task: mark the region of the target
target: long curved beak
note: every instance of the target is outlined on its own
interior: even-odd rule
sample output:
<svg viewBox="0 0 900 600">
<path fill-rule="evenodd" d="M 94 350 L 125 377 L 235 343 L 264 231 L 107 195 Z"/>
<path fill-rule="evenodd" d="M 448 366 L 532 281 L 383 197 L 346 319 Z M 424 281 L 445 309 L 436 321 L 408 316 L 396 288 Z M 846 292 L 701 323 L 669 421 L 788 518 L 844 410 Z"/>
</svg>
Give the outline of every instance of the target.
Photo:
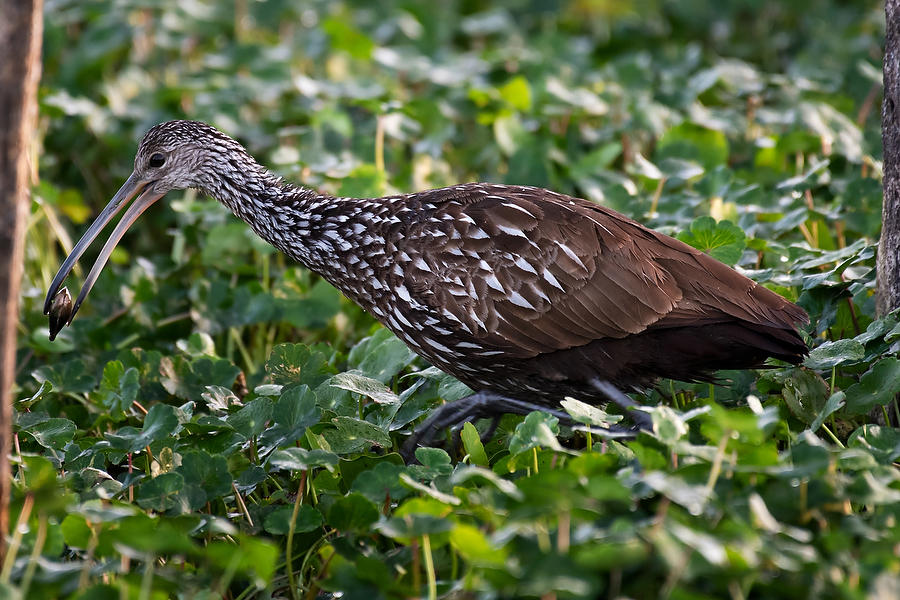
<svg viewBox="0 0 900 600">
<path fill-rule="evenodd" d="M 50 339 L 55 339 L 57 333 L 65 325 L 69 325 L 107 262 L 113 250 L 126 231 L 145 210 L 165 194 L 150 193 L 149 182 L 140 180 L 133 172 L 77 243 L 60 268 L 53 280 L 45 300 L 44 315 L 51 315 L 51 324 Z M 140 193 L 136 200 L 132 203 L 107 240 L 87 277 L 75 302 L 71 307 L 65 301 L 57 301 L 56 306 L 66 307 L 61 309 L 54 306 L 54 300 L 58 294 L 69 294 L 65 288 L 59 293 L 59 288 L 80 257 L 104 228 L 139 191 Z M 56 314 L 57 310 L 66 311 L 61 314 Z"/>
</svg>

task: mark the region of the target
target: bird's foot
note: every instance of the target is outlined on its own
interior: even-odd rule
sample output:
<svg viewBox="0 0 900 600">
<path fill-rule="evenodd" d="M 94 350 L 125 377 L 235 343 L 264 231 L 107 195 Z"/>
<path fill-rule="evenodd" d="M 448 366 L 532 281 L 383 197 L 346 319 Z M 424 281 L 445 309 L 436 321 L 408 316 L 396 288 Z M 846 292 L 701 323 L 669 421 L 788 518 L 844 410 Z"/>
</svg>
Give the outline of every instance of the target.
<svg viewBox="0 0 900 600">
<path fill-rule="evenodd" d="M 619 406 L 624 412 L 625 416 L 631 420 L 636 426 L 635 433 L 638 431 L 645 431 L 652 432 L 653 428 L 652 417 L 641 409 L 642 405 L 634 401 L 620 390 L 607 381 L 598 379 L 594 379 L 589 383 L 598 391 L 610 401 Z"/>
<path fill-rule="evenodd" d="M 571 427 L 580 425 L 564 411 L 512 398 L 488 391 L 480 391 L 459 400 L 445 404 L 434 411 L 416 430 L 401 448 L 401 455 L 408 464 L 413 460 L 416 448 L 421 445 L 426 446 L 440 445 L 439 434 L 449 428 L 456 435 L 464 423 L 483 418 L 492 418 L 492 425 L 482 437 L 483 443 L 491 438 L 503 414 L 508 413 L 526 415 L 534 411 L 542 411 L 558 418 L 562 424 Z M 652 429 L 652 423 L 648 415 L 640 411 L 629 411 L 638 427 L 624 427 L 611 424 L 607 430 L 618 438 L 634 437 L 640 429 Z M 598 390 L 625 409 L 616 395 L 620 396 L 630 403 L 629 407 L 638 406 L 621 392 L 604 381 L 599 383 L 605 387 L 598 386 Z M 605 386 L 609 387 L 615 394 L 608 392 Z"/>
</svg>

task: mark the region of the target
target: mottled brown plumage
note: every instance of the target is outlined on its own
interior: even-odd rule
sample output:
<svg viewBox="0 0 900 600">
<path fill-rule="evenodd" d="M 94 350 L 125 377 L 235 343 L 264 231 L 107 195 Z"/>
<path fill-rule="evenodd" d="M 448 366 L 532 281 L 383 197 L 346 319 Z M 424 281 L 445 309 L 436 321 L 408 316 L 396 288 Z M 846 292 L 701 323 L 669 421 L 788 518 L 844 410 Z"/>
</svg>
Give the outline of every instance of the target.
<svg viewBox="0 0 900 600">
<path fill-rule="evenodd" d="M 472 410 L 521 410 L 528 402 L 553 407 L 567 394 L 590 402 L 604 402 L 614 395 L 604 381 L 622 389 L 651 384 L 657 377 L 708 381 L 716 370 L 759 367 L 769 356 L 797 364 L 808 350 L 794 326 L 808 321 L 802 309 L 699 251 L 595 203 L 538 188 L 476 183 L 377 199 L 335 198 L 286 184 L 255 162 L 238 143 L 206 124 L 178 120 L 153 127 L 141 142 L 132 176 L 73 250 L 50 287 L 45 312 L 76 259 L 133 194 L 141 193 L 110 237 L 71 310 L 59 311 L 70 322 L 118 239 L 143 210 L 171 189 L 194 187 L 221 201 L 270 243 L 321 275 L 382 322 L 425 359 L 481 392 Z M 459 404 L 445 414 L 455 414 L 468 405 Z"/>
<path fill-rule="evenodd" d="M 394 323 L 386 310 L 386 324 L 432 362 L 477 389 L 488 389 L 519 397 L 543 398 L 554 404 L 562 393 L 588 394 L 585 383 L 597 377 L 620 386 L 646 385 L 659 377 L 707 380 L 716 369 L 758 367 L 769 356 L 797 363 L 807 349 L 793 327 L 807 318 L 801 309 L 703 253 L 594 203 L 537 188 L 487 184 L 469 184 L 411 195 L 401 200 L 421 217 L 415 227 L 407 227 L 393 259 L 401 266 L 385 280 L 388 286 L 400 291 L 400 301 L 388 305 L 419 328 Z M 402 301 L 408 290 L 421 306 Z"/>
</svg>

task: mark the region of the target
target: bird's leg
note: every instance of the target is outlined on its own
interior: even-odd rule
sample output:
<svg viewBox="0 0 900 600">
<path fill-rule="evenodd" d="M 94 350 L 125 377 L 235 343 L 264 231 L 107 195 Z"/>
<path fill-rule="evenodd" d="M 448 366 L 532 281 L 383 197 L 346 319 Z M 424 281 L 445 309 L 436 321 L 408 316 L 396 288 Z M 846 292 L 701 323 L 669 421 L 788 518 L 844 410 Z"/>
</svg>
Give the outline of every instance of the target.
<svg viewBox="0 0 900 600">
<path fill-rule="evenodd" d="M 409 439 L 403 445 L 401 454 L 406 462 L 410 462 L 419 443 L 431 444 L 435 442 L 436 434 L 450 427 L 457 427 L 468 421 L 484 417 L 502 416 L 503 410 L 497 408 L 497 403 L 507 398 L 493 392 L 481 391 L 439 407 L 420 425 Z"/>
<path fill-rule="evenodd" d="M 503 414 L 497 414 L 492 417 L 491 424 L 485 433 L 482 434 L 480 439 L 481 439 L 482 444 L 486 444 L 492 438 L 496 431 L 502 418 Z"/>
<path fill-rule="evenodd" d="M 489 431 L 489 435 L 494 432 L 501 416 L 508 413 L 526 415 L 534 411 L 542 411 L 558 418 L 564 425 L 573 426 L 578 424 L 564 411 L 519 400 L 488 391 L 480 391 L 459 400 L 445 404 L 437 409 L 424 421 L 404 444 L 401 450 L 401 454 L 407 463 L 413 458 L 416 447 L 421 444 L 429 445 L 435 442 L 436 434 L 448 428 L 455 430 L 468 421 L 473 421 L 480 418 L 493 418 L 494 422 Z M 612 425 L 608 429 L 614 433 L 634 435 L 635 431 L 631 428 L 625 428 Z M 623 395 L 613 388 L 618 394 Z"/>
<path fill-rule="evenodd" d="M 641 405 L 630 398 L 620 390 L 607 381 L 595 378 L 590 381 L 591 385 L 608 399 L 620 407 L 624 412 L 626 416 L 632 420 L 640 430 L 651 431 L 653 430 L 652 418 L 645 412 L 639 409 Z"/>
</svg>

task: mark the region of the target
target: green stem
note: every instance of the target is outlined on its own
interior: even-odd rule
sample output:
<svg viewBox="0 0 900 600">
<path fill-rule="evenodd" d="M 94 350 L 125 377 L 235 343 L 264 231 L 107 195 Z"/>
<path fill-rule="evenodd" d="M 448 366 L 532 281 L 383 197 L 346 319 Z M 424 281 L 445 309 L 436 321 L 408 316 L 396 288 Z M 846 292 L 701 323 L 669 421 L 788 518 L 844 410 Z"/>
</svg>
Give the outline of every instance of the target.
<svg viewBox="0 0 900 600">
<path fill-rule="evenodd" d="M 142 579 L 140 592 L 139 596 L 139 600 L 148 600 L 151 598 L 152 590 L 152 584 L 154 572 L 155 560 L 153 557 L 147 557 L 146 564 Z"/>
<path fill-rule="evenodd" d="M 428 588 L 428 600 L 436 600 L 437 596 L 435 571 L 433 558 L 431 548 L 430 538 L 428 534 L 424 534 L 422 538 L 422 546 L 425 563 L 426 573 Z"/>
<path fill-rule="evenodd" d="M 254 362 L 242 340 L 240 335 L 237 329 L 233 327 L 229 328 L 230 334 L 236 345 L 245 363 L 249 373 L 256 373 L 256 368 Z"/>
<path fill-rule="evenodd" d="M 34 504 L 34 495 L 28 494 L 25 499 L 13 532 L 12 538 L 7 549 L 7 552 L 0 577 L 0 583 L 7 584 L 20 546 L 25 529 L 25 525 L 28 521 Z"/>
<path fill-rule="evenodd" d="M 286 567 L 289 584 L 290 593 L 293 600 L 299 600 L 299 597 L 292 562 L 292 547 L 296 520 L 298 515 L 300 506 L 302 502 L 306 485 L 308 470 L 303 470 L 297 496 L 294 505 L 287 535 L 285 555 L 286 555 Z"/>
<path fill-rule="evenodd" d="M 731 436 L 732 432 L 730 429 L 726 430 L 718 445 L 716 454 L 713 461 L 706 487 L 707 493 L 707 500 L 712 496 L 717 480 L 721 472 L 721 468 L 725 454 L 728 440 Z"/>
<path fill-rule="evenodd" d="M 34 574 L 44 545 L 46 540 L 47 526 L 47 518 L 45 514 L 41 513 L 39 517 L 38 528 L 33 548 L 21 582 L 20 588 L 21 598 L 28 598 L 28 591 Z"/>
<path fill-rule="evenodd" d="M 826 432 L 833 442 L 842 448 L 844 448 L 843 444 L 825 424 L 823 423 L 821 427 Z"/>
</svg>

